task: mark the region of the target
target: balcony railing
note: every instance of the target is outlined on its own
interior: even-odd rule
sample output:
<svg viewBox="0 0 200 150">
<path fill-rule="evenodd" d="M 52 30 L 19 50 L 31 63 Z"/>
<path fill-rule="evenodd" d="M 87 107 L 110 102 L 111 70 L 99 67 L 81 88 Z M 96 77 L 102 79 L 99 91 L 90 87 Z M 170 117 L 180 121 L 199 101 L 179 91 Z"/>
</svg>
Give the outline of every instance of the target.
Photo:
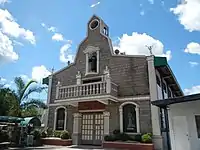
<svg viewBox="0 0 200 150">
<path fill-rule="evenodd" d="M 107 82 L 105 81 L 103 82 L 97 82 L 85 84 L 78 85 L 66 86 L 61 86 L 59 85 L 57 86 L 56 99 L 66 99 L 78 97 L 85 97 L 90 96 L 103 95 L 110 94 L 117 97 L 118 87 L 115 83 L 111 82 Z"/>
</svg>

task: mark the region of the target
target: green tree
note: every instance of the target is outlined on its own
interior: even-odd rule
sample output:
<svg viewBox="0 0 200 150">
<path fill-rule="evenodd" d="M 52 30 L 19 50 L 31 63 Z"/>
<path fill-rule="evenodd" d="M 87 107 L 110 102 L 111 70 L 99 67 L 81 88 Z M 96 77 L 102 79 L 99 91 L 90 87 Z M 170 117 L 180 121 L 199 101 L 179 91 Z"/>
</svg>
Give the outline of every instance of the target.
<svg viewBox="0 0 200 150">
<path fill-rule="evenodd" d="M 16 77 L 14 81 L 16 85 L 17 89 L 15 93 L 14 94 L 19 105 L 21 112 L 19 115 L 22 116 L 35 116 L 37 108 L 45 108 L 47 107 L 45 103 L 42 100 L 38 99 L 29 98 L 29 95 L 33 93 L 39 93 L 43 91 L 47 87 L 35 86 L 31 86 L 35 83 L 37 83 L 37 81 L 31 80 L 26 84 L 25 83 L 22 79 L 21 77 Z"/>
<path fill-rule="evenodd" d="M 7 115 L 16 116 L 14 115 L 19 115 L 20 113 L 19 105 L 14 94 L 14 90 L 13 92 L 12 90 L 8 88 L 4 88 L 2 85 L 0 88 L 0 115 L 2 116 Z"/>
<path fill-rule="evenodd" d="M 22 79 L 21 77 L 16 77 L 14 80 L 14 81 L 16 85 L 16 91 L 12 90 L 8 88 L 4 88 L 4 87 L 2 84 L 0 87 L 0 115 L 18 116 L 22 117 L 33 116 L 37 116 L 38 114 L 38 108 L 45 108 L 47 107 L 45 103 L 42 100 L 38 99 L 29 98 L 30 94 L 35 93 L 39 93 L 43 91 L 47 87 L 37 86 L 36 86 L 38 84 L 34 84 L 38 82 L 31 80 L 26 84 L 25 83 Z M 31 86 L 34 85 L 35 85 L 35 86 Z"/>
</svg>

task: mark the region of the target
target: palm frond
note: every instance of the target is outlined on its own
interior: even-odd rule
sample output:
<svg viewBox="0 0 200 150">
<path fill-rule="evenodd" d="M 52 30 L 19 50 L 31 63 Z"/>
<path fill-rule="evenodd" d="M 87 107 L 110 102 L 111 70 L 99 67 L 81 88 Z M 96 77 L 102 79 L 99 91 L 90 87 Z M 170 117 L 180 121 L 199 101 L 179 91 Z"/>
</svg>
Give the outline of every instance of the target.
<svg viewBox="0 0 200 150">
<path fill-rule="evenodd" d="M 15 77 L 14 81 L 17 87 L 17 94 L 19 101 L 20 99 L 20 98 L 22 94 L 24 87 L 25 89 L 25 84 L 21 77 Z"/>
<path fill-rule="evenodd" d="M 24 84 L 24 88 L 23 88 L 19 98 L 20 98 L 20 100 L 21 102 L 24 96 L 24 94 L 31 84 L 36 83 L 38 82 L 34 80 L 30 80 L 25 86 Z"/>
<path fill-rule="evenodd" d="M 47 106 L 42 100 L 32 99 L 28 101 L 27 101 L 22 104 L 21 103 L 21 108 L 25 109 L 23 108 L 29 108 L 33 106 L 35 106 L 39 108 L 43 108 L 46 109 L 47 107 Z"/>
<path fill-rule="evenodd" d="M 33 87 L 32 87 L 28 89 L 27 88 L 27 92 L 26 90 L 23 96 L 22 99 L 22 100 L 27 99 L 30 94 L 33 93 L 40 93 L 48 87 L 41 87 L 35 86 Z"/>
</svg>

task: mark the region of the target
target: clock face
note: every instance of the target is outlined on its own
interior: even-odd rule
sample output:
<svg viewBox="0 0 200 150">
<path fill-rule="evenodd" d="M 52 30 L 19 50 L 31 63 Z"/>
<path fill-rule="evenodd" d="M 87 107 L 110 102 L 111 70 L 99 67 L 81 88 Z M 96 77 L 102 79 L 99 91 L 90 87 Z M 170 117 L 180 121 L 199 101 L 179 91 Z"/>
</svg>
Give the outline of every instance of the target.
<svg viewBox="0 0 200 150">
<path fill-rule="evenodd" d="M 99 25 L 99 21 L 95 19 L 96 20 L 94 20 L 90 23 L 90 27 L 92 30 L 96 29 Z"/>
</svg>

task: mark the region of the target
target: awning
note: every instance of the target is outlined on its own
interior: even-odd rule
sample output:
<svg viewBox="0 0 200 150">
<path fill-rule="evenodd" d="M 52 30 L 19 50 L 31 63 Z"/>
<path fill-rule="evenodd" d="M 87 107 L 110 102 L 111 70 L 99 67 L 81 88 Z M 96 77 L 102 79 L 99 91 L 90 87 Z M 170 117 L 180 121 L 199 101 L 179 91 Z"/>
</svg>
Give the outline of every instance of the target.
<svg viewBox="0 0 200 150">
<path fill-rule="evenodd" d="M 41 126 L 41 122 L 39 118 L 37 117 L 28 117 L 24 118 L 24 121 L 21 121 L 20 125 L 23 126 L 27 126 L 29 124 L 33 124 L 33 126 L 37 126 L 37 127 Z"/>
<path fill-rule="evenodd" d="M 192 95 L 184 96 L 173 98 L 172 98 L 161 100 L 152 101 L 151 103 L 154 105 L 158 106 L 159 107 L 165 107 L 169 105 L 180 103 L 195 101 L 199 101 L 198 100 L 200 101 L 200 94 L 194 94 Z"/>
<path fill-rule="evenodd" d="M 0 116 L 0 122 L 6 122 L 15 123 L 19 123 L 25 119 L 23 118 L 16 117 L 8 116 Z"/>
<path fill-rule="evenodd" d="M 170 88 L 175 92 L 175 96 L 180 97 L 178 96 L 182 96 L 184 95 L 182 90 L 181 89 L 181 88 L 171 69 L 167 62 L 167 61 L 166 57 L 156 57 L 158 56 L 154 57 L 154 65 L 155 67 L 166 81 L 168 82 L 166 83 L 169 83 Z"/>
</svg>

